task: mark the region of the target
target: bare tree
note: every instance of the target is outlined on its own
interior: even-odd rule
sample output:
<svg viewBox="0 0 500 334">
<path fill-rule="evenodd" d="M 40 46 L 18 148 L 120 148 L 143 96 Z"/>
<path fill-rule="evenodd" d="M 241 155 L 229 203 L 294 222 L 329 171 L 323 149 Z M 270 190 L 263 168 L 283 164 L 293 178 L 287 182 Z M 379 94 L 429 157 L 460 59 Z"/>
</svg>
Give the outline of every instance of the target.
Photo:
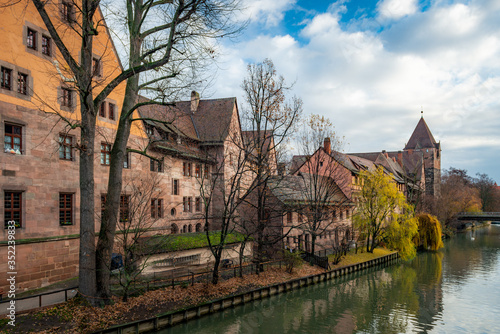
<svg viewBox="0 0 500 334">
<path fill-rule="evenodd" d="M 257 253 L 255 257 L 257 264 L 262 263 L 264 255 L 265 237 L 264 233 L 270 213 L 266 211 L 266 204 L 269 178 L 277 173 L 277 162 L 291 134 L 295 128 L 302 112 L 302 102 L 300 98 L 294 97 L 287 99 L 287 95 L 292 87 L 286 85 L 284 78 L 277 73 L 272 60 L 266 59 L 261 63 L 248 65 L 247 76 L 242 83 L 248 109 L 244 109 L 243 118 L 246 130 L 245 137 L 245 149 L 252 163 L 254 183 L 251 191 L 255 192 L 256 200 L 249 203 L 256 209 L 257 213 L 252 222 L 255 226 L 255 241 L 257 245 Z"/>
<path fill-rule="evenodd" d="M 148 257 L 157 252 L 162 250 L 166 239 L 155 239 L 154 243 L 148 242 L 153 227 L 159 228 L 158 224 L 163 215 L 163 206 L 162 195 L 158 174 L 148 174 L 136 175 L 128 179 L 124 179 L 124 189 L 128 190 L 122 202 L 120 221 L 117 226 L 116 249 L 119 249 L 123 257 L 123 267 L 119 272 L 119 283 L 122 287 L 123 301 L 127 302 L 131 285 L 135 283 L 140 275 L 142 274 L 148 265 Z"/>
<path fill-rule="evenodd" d="M 169 104 L 168 98 L 172 90 L 193 82 L 197 68 L 204 60 L 213 59 L 216 53 L 216 46 L 211 41 L 237 31 L 231 20 L 237 4 L 237 0 L 193 0 L 127 1 L 120 5 L 113 3 L 118 9 L 109 13 L 117 15 L 117 20 L 125 23 L 125 36 L 129 37 L 126 44 L 128 67 L 113 72 L 112 77 L 97 81 L 94 75 L 94 41 L 103 23 L 97 13 L 101 0 L 68 1 L 63 4 L 80 46 L 78 57 L 70 50 L 70 44 L 62 36 L 59 21 L 51 14 L 60 12 L 59 4 L 40 0 L 32 0 L 67 67 L 66 81 L 77 91 L 80 99 L 80 120 L 70 126 L 81 129 L 80 160 L 80 220 L 80 265 L 79 282 L 80 292 L 94 304 L 110 301 L 109 266 L 118 216 L 122 182 L 122 167 L 127 151 L 127 144 L 133 121 L 141 120 L 135 112 L 140 106 L 150 103 L 159 104 Z M 102 219 L 97 248 L 95 244 L 94 195 L 94 145 L 97 112 L 100 105 L 113 90 L 122 83 L 126 83 L 124 100 L 111 153 L 108 189 L 108 198 Z M 138 95 L 141 90 L 150 94 L 152 98 L 146 102 L 139 102 Z"/>
<path fill-rule="evenodd" d="M 231 133 L 227 142 L 229 151 L 222 152 L 211 158 L 218 162 L 214 167 L 214 169 L 209 177 L 203 177 L 199 178 L 201 195 L 204 205 L 202 216 L 205 226 L 205 231 L 208 243 L 208 246 L 214 257 L 212 280 L 212 284 L 217 284 L 219 279 L 219 270 L 224 250 L 230 234 L 236 232 L 237 222 L 241 219 L 239 210 L 240 206 L 245 200 L 249 193 L 250 172 L 247 160 L 247 155 L 245 151 L 237 148 L 243 145 L 239 131 Z M 212 233 L 215 229 L 220 233 Z M 237 145 L 231 145 L 231 143 L 237 143 Z"/>
<path fill-rule="evenodd" d="M 307 121 L 301 134 L 299 140 L 300 153 L 305 158 L 305 162 L 299 169 L 297 173 L 303 180 L 303 185 L 302 189 L 304 200 L 299 210 L 307 218 L 300 228 L 311 237 L 311 253 L 315 253 L 316 239 L 327 232 L 331 232 L 339 223 L 337 217 L 342 218 L 342 213 L 350 210 L 350 194 L 345 194 L 343 189 L 350 189 L 350 180 L 345 169 L 337 160 L 338 153 L 342 146 L 342 140 L 335 135 L 334 127 L 329 119 L 321 116 L 312 114 Z"/>
</svg>

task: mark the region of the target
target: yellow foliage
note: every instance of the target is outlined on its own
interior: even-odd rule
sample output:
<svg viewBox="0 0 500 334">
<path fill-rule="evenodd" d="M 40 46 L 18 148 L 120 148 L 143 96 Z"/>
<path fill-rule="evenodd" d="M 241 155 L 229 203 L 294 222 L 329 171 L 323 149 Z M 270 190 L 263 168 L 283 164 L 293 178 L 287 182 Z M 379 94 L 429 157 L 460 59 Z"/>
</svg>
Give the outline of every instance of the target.
<svg viewBox="0 0 500 334">
<path fill-rule="evenodd" d="M 416 217 L 418 221 L 418 233 L 414 239 L 414 243 L 418 246 L 423 246 L 424 249 L 433 250 L 437 250 L 444 247 L 442 240 L 442 234 L 441 225 L 439 221 L 435 216 L 428 214 L 420 214 Z"/>
<path fill-rule="evenodd" d="M 418 231 L 417 221 L 414 217 L 413 209 L 407 202 L 403 193 L 399 191 L 396 184 L 393 179 L 392 175 L 387 175 L 381 166 L 374 171 L 368 171 L 360 173 L 362 184 L 356 215 L 354 217 L 354 223 L 360 234 L 368 237 L 371 243 L 370 248 L 367 247 L 368 252 L 382 242 L 386 242 L 387 246 L 400 252 L 400 256 L 405 260 L 414 257 L 416 253 L 415 245 L 412 241 L 414 236 Z"/>
</svg>

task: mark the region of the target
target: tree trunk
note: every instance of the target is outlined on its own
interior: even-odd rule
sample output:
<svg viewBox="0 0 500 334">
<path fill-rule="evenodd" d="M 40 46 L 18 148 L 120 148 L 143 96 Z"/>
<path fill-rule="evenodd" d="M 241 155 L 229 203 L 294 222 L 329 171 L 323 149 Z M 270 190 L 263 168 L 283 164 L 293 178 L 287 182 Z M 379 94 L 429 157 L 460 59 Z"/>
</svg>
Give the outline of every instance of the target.
<svg viewBox="0 0 500 334">
<path fill-rule="evenodd" d="M 120 202 L 122 187 L 122 178 L 124 161 L 127 154 L 127 145 L 130 134 L 132 114 L 127 118 L 128 111 L 134 107 L 137 101 L 139 82 L 139 76 L 136 75 L 129 78 L 127 81 L 124 99 L 114 143 L 110 155 L 110 162 L 106 203 L 104 212 L 101 223 L 96 253 L 96 270 L 97 294 L 105 304 L 111 303 L 110 276 L 110 268 L 112 251 L 113 251 L 116 226 L 119 219 Z M 141 39 L 136 36 L 131 36 L 131 46 L 130 51 L 131 55 L 130 66 L 132 67 L 139 64 L 138 59 L 140 52 Z"/>
<path fill-rule="evenodd" d="M 122 113 L 115 139 L 110 155 L 110 162 L 108 184 L 106 203 L 104 212 L 101 223 L 96 253 L 96 279 L 98 292 L 98 296 L 106 303 L 111 302 L 110 277 L 110 267 L 117 221 L 119 220 L 120 200 L 122 188 L 122 183 L 123 165 L 127 151 L 127 144 L 130 133 L 130 129 L 131 123 L 129 118 L 125 116 L 126 111 L 135 104 L 135 96 L 134 91 L 131 91 L 128 83 L 127 86 Z"/>
<path fill-rule="evenodd" d="M 243 262 L 244 252 L 246 244 L 246 241 L 242 241 L 240 246 L 239 263 L 239 277 L 243 277 L 243 271 L 242 266 Z"/>
<path fill-rule="evenodd" d="M 94 175 L 94 152 L 96 120 L 96 116 L 92 90 L 80 90 L 81 135 L 80 168 L 79 172 L 80 176 L 80 238 L 79 261 L 79 289 L 81 294 L 93 305 L 97 305 L 96 293 L 95 262 L 95 216 Z M 92 80 L 92 52 L 93 48 L 92 17 L 89 12 L 88 3 L 84 3 L 85 7 L 82 11 L 82 43 L 80 51 L 81 72 L 75 73 L 76 80 L 79 87 L 90 87 Z"/>
<path fill-rule="evenodd" d="M 315 252 L 315 245 L 316 237 L 315 233 L 312 233 L 311 236 L 311 254 L 314 254 Z"/>
<path fill-rule="evenodd" d="M 84 111 L 83 103 L 81 107 L 82 113 L 81 143 L 80 158 L 80 237 L 79 260 L 79 291 L 83 297 L 87 299 L 92 305 L 95 305 L 96 284 L 95 275 L 95 239 L 94 184 L 94 149 L 95 127 L 95 118 L 90 111 Z"/>
<path fill-rule="evenodd" d="M 217 250 L 217 254 L 215 257 L 215 261 L 213 269 L 212 282 L 213 286 L 214 285 L 218 284 L 219 276 L 219 271 L 220 261 L 222 253 L 221 251 Z"/>
</svg>

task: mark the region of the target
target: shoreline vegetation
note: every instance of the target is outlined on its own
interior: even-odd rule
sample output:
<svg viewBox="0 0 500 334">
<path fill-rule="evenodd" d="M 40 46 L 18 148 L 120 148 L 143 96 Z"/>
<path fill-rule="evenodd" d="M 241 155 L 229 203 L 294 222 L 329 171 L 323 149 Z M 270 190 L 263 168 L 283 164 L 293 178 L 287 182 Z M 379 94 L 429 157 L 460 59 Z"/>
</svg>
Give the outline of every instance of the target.
<svg viewBox="0 0 500 334">
<path fill-rule="evenodd" d="M 9 328 L 6 323 L 7 318 L 0 319 L 0 331 L 7 333 L 89 333 L 112 326 L 152 317 L 159 314 L 186 308 L 217 299 L 249 291 L 270 285 L 325 272 L 322 268 L 303 262 L 301 266 L 294 269 L 292 274 L 286 272 L 286 267 L 273 267 L 258 275 L 254 274 L 233 278 L 220 282 L 216 285 L 206 282 L 196 283 L 192 286 L 179 285 L 174 287 L 168 287 L 146 292 L 142 295 L 130 298 L 128 302 L 124 303 L 119 296 L 114 297 L 114 304 L 101 308 L 88 306 L 78 297 L 64 303 L 31 311 L 17 316 L 15 328 Z M 385 256 L 394 252 L 383 248 L 376 248 L 373 253 L 360 252 L 356 254 L 349 252 L 337 265 L 331 266 L 331 269 L 339 268 Z"/>
</svg>

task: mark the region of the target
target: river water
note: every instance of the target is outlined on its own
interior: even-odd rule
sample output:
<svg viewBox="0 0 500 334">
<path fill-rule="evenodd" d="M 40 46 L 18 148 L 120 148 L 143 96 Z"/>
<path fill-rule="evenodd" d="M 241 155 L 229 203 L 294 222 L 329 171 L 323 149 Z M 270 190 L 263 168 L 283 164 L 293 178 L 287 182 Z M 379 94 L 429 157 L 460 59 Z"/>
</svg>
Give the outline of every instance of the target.
<svg viewBox="0 0 500 334">
<path fill-rule="evenodd" d="M 384 268 L 373 268 L 330 281 L 233 308 L 162 331 L 162 333 L 269 333 L 273 334 L 286 333 L 500 333 L 500 225 L 493 225 L 461 234 L 445 243 L 445 248 L 437 252 L 419 254 L 414 260 Z"/>
</svg>

